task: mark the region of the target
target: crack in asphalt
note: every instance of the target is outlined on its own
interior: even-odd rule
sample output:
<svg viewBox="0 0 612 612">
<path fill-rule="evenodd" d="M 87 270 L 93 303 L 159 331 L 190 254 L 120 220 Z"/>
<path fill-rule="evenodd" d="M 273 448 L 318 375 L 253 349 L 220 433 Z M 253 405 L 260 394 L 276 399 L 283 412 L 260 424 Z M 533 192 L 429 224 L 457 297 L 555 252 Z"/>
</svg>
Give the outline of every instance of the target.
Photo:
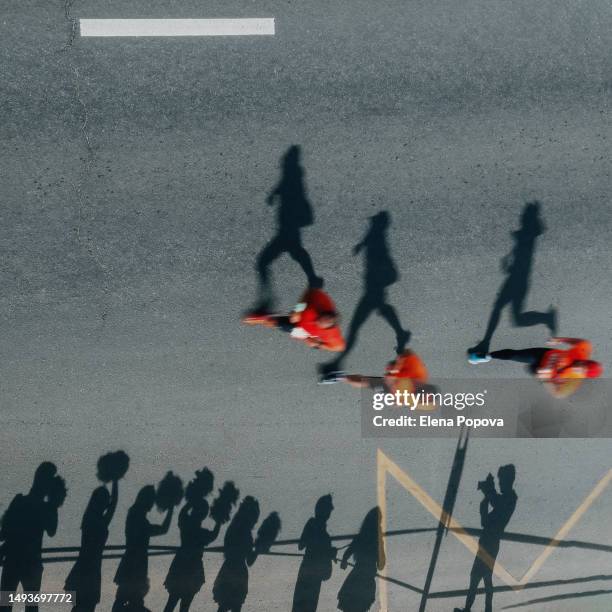
<svg viewBox="0 0 612 612">
<path fill-rule="evenodd" d="M 83 186 L 87 177 L 92 175 L 92 171 L 96 161 L 96 154 L 88 128 L 89 116 L 87 105 L 81 94 L 81 76 L 77 67 L 70 57 L 70 53 L 73 49 L 78 30 L 78 20 L 72 14 L 73 0 L 66 0 L 64 4 L 64 16 L 70 27 L 68 39 L 62 50 L 68 58 L 69 67 L 74 76 L 74 90 L 77 103 L 81 110 L 80 129 L 87 153 L 84 165 L 77 182 L 71 181 L 78 203 L 78 222 L 74 230 L 77 242 L 89 256 L 101 273 L 103 278 L 103 293 L 106 298 L 102 307 L 101 318 L 103 327 L 110 308 L 110 291 L 109 286 L 110 272 L 107 266 L 103 263 L 100 251 L 94 240 L 86 230 L 82 232 L 81 226 L 85 224 L 85 218 L 84 211 L 86 207 L 86 198 L 83 192 Z"/>
<path fill-rule="evenodd" d="M 69 37 L 68 41 L 64 47 L 64 50 L 71 49 L 73 45 L 75 40 L 78 27 L 77 19 L 72 17 L 71 12 L 72 6 L 75 0 L 66 0 L 64 5 L 64 9 L 65 19 L 71 24 L 71 28 Z"/>
</svg>

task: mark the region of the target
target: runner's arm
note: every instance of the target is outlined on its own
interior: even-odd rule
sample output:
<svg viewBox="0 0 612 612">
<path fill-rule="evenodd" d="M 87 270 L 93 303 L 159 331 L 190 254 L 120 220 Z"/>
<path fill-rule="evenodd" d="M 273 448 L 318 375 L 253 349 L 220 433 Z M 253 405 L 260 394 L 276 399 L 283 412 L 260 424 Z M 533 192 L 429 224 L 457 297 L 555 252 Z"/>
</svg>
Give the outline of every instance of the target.
<svg viewBox="0 0 612 612">
<path fill-rule="evenodd" d="M 346 343 L 340 334 L 338 334 L 338 337 L 333 337 L 326 342 L 320 343 L 319 348 L 323 350 L 327 350 L 333 352 L 340 352 L 344 351 L 346 347 Z"/>
<path fill-rule="evenodd" d="M 575 346 L 576 345 L 587 341 L 583 339 L 570 337 L 552 337 L 547 343 L 551 345 L 568 344 L 571 346 Z"/>
<path fill-rule="evenodd" d="M 376 377 L 360 375 L 345 375 L 341 380 L 352 386 L 359 388 L 378 388 L 384 386 L 384 377 Z"/>
</svg>

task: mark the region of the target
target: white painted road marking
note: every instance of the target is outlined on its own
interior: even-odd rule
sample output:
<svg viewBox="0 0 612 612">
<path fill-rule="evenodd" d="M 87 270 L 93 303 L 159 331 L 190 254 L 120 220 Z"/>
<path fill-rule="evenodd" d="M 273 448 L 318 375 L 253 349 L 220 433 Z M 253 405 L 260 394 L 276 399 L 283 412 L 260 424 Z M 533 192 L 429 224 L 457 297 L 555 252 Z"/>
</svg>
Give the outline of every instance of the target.
<svg viewBox="0 0 612 612">
<path fill-rule="evenodd" d="M 185 36 L 234 36 L 257 35 L 275 35 L 275 29 L 274 18 L 247 18 L 225 19 L 80 19 L 80 33 L 82 37 L 162 37 Z"/>
</svg>

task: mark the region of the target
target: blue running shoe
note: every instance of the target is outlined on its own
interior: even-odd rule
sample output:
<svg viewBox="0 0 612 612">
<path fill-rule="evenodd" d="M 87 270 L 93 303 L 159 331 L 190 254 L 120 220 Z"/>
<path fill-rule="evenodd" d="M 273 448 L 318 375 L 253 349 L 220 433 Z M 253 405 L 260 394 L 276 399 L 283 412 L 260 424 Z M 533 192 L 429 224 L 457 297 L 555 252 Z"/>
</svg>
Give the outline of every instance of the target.
<svg viewBox="0 0 612 612">
<path fill-rule="evenodd" d="M 468 362 L 473 365 L 490 362 L 492 358 L 489 354 L 481 354 L 473 352 L 468 352 Z"/>
</svg>

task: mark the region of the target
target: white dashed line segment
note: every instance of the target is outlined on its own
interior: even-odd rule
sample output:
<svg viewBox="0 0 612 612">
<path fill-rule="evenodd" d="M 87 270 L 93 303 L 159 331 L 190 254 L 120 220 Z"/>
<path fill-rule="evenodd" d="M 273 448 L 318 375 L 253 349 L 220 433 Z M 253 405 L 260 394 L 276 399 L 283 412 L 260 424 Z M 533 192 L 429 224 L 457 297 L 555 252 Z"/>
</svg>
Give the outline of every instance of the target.
<svg viewBox="0 0 612 612">
<path fill-rule="evenodd" d="M 190 36 L 252 36 L 275 35 L 275 25 L 274 18 L 222 18 L 220 19 L 80 19 L 80 36 L 85 37 L 167 37 Z"/>
</svg>

